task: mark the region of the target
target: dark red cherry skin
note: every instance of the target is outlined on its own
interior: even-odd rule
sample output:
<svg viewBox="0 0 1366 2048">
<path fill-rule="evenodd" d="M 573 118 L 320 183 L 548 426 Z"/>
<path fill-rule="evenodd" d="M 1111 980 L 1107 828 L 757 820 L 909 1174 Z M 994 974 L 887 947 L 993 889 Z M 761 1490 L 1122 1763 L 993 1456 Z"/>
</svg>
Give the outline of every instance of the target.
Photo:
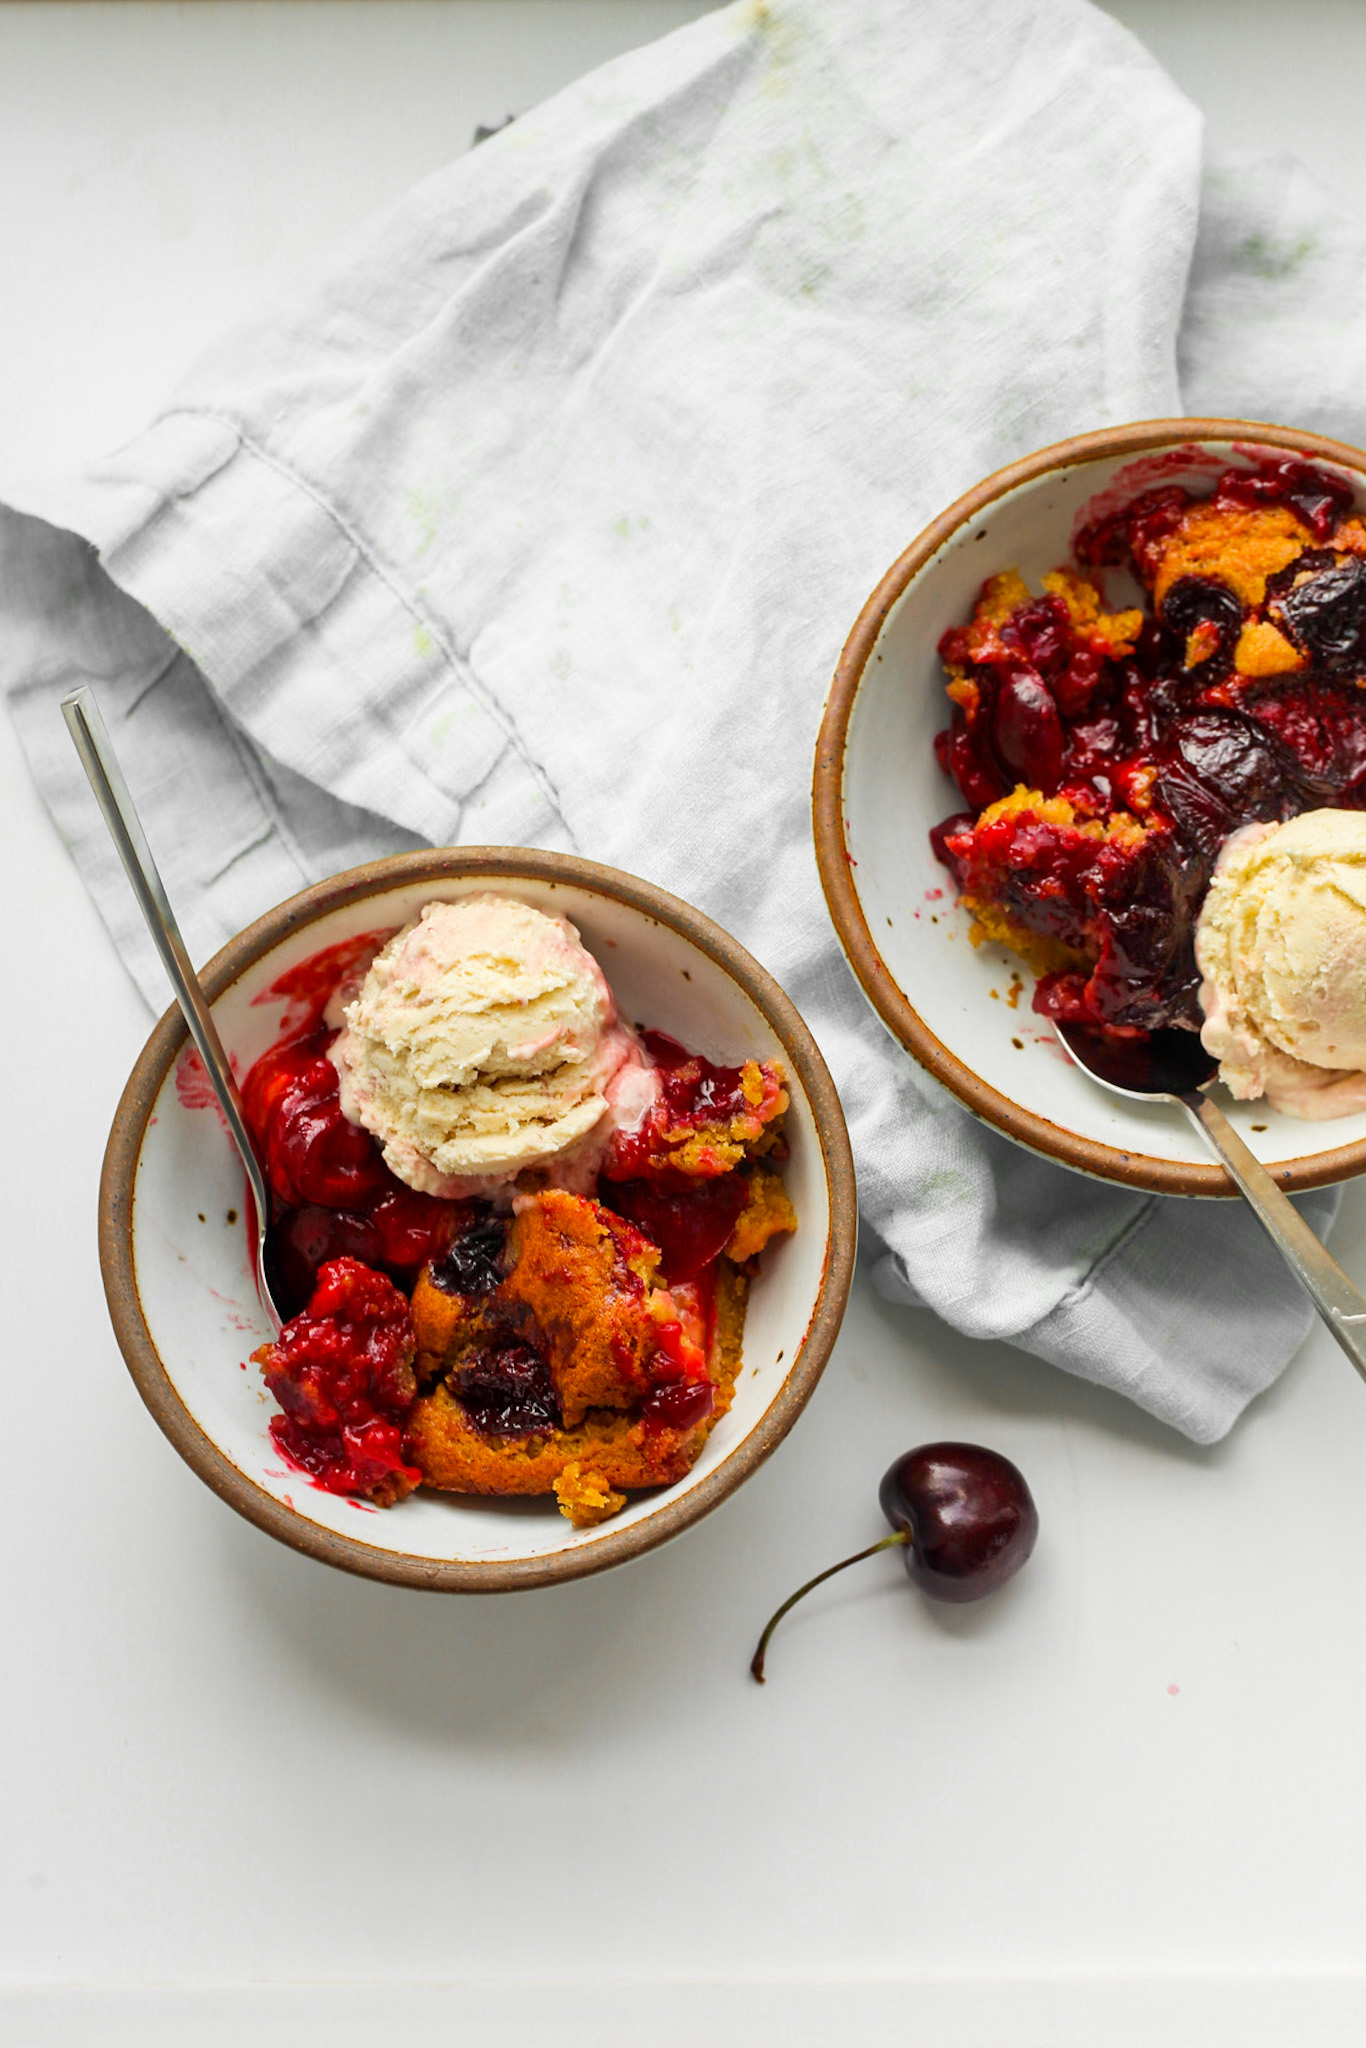
<svg viewBox="0 0 1366 2048">
<path fill-rule="evenodd" d="M 1011 1578 L 1031 1555 L 1038 1533 L 1038 1514 L 1028 1486 L 1018 1468 L 999 1452 L 955 1441 L 921 1445 L 899 1458 L 884 1476 L 879 1491 L 880 1506 L 892 1528 L 910 1533 L 903 1554 L 908 1575 L 930 1598 L 964 1604 L 992 1594 Z"/>
</svg>

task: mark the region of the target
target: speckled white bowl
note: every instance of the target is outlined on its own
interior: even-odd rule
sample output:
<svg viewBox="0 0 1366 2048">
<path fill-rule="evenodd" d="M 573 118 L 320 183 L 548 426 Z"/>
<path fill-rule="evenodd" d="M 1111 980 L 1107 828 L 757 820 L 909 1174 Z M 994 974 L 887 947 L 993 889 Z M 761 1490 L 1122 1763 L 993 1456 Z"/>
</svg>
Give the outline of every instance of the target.
<svg viewBox="0 0 1366 2048">
<path fill-rule="evenodd" d="M 408 921 L 429 901 L 492 888 L 571 919 L 605 970 L 625 1017 L 662 1028 L 718 1062 L 778 1057 L 788 1073 L 790 1158 L 783 1171 L 800 1220 L 796 1235 L 769 1248 L 751 1293 L 736 1399 L 685 1480 L 631 1500 L 620 1515 L 592 1530 L 575 1531 L 549 1500 L 500 1502 L 421 1491 L 387 1512 L 327 1493 L 283 1463 L 267 1431 L 274 1408 L 247 1356 L 271 1334 L 254 1291 L 244 1224 L 244 1176 L 217 1113 L 185 1079 L 188 1044 L 178 1011 L 167 1012 L 150 1037 L 118 1105 L 101 1185 L 101 1261 L 115 1331 L 140 1394 L 179 1453 L 222 1498 L 270 1534 L 326 1562 L 389 1582 L 454 1591 L 495 1591 L 577 1577 L 638 1555 L 699 1518 L 743 1481 L 780 1441 L 807 1400 L 834 1343 L 850 1286 L 857 1234 L 853 1166 L 839 1099 L 813 1040 L 782 990 L 734 940 L 691 908 L 640 880 L 586 861 L 539 851 L 470 848 L 400 856 L 340 876 L 280 906 L 225 947 L 203 974 L 222 1037 L 241 1072 L 276 1038 L 282 1006 L 261 997 L 288 967 L 341 940 Z"/>
<path fill-rule="evenodd" d="M 974 947 L 951 880 L 930 849 L 928 830 L 962 805 L 957 790 L 937 767 L 932 737 L 948 720 L 937 640 L 948 626 L 966 621 L 984 577 L 1014 565 L 1036 589 L 1042 573 L 1066 561 L 1077 527 L 1161 481 L 1208 488 L 1221 469 L 1257 454 L 1299 454 L 1345 478 L 1366 506 L 1366 453 L 1292 429 L 1233 421 L 1167 419 L 1074 438 L 1033 455 L 977 485 L 921 534 L 886 574 L 850 633 L 833 685 L 818 744 L 813 795 L 817 855 L 830 911 L 855 974 L 890 1032 L 976 1114 L 1029 1148 L 1099 1177 L 1158 1192 L 1219 1196 L 1236 1193 L 1177 1108 L 1128 1104 L 1095 1085 L 1067 1059 L 1046 1022 L 1030 1010 L 1034 979 L 1015 957 L 997 945 Z M 1366 1113 L 1318 1124 L 1286 1118 L 1260 1102 L 1236 1105 L 1220 1095 L 1242 1137 L 1285 1187 L 1298 1190 L 1346 1178 L 1366 1168 Z M 1112 571 L 1108 587 L 1116 601 L 1135 601 L 1135 587 Z"/>
</svg>

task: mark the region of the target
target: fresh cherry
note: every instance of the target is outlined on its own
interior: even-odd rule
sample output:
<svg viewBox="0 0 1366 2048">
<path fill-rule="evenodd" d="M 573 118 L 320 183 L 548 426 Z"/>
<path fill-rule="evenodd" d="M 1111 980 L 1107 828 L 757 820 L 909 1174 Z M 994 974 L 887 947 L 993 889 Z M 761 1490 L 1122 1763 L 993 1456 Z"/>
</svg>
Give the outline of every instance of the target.
<svg viewBox="0 0 1366 2048">
<path fill-rule="evenodd" d="M 960 1604 L 997 1591 L 1029 1558 L 1038 1534 L 1038 1514 L 1028 1486 L 1018 1468 L 1003 1455 L 977 1445 L 940 1441 L 905 1453 L 889 1468 L 879 1488 L 879 1502 L 894 1533 L 811 1578 L 780 1606 L 765 1627 L 750 1667 L 755 1680 L 763 1684 L 766 1649 L 779 1620 L 810 1590 L 849 1565 L 896 1545 L 904 1547 L 906 1573 L 931 1598 Z"/>
</svg>

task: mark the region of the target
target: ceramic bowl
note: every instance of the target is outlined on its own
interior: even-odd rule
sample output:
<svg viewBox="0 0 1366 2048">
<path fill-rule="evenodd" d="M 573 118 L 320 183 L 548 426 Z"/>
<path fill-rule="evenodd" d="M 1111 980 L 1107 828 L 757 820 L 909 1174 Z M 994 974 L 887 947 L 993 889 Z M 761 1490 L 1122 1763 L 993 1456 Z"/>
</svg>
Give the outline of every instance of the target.
<svg viewBox="0 0 1366 2048">
<path fill-rule="evenodd" d="M 116 1335 L 142 1398 L 181 1456 L 226 1502 L 271 1535 L 327 1563 L 392 1583 L 454 1591 L 498 1591 L 573 1578 L 633 1558 L 693 1523 L 735 1489 L 781 1441 L 810 1395 L 835 1341 L 850 1285 L 857 1236 L 854 1176 L 847 1134 L 833 1082 L 799 1014 L 771 977 L 725 932 L 687 905 L 638 879 L 587 861 L 534 850 L 469 848 L 397 856 L 338 876 L 279 906 L 223 948 L 202 974 L 224 1042 L 242 1072 L 276 1038 L 283 1006 L 265 996 L 280 974 L 325 946 L 412 920 L 426 903 L 492 888 L 571 920 L 605 970 L 625 1017 L 662 1028 L 718 1062 L 779 1057 L 788 1072 L 790 1159 L 783 1171 L 801 1223 L 795 1235 L 769 1248 L 751 1295 L 735 1401 L 685 1480 L 638 1496 L 613 1520 L 576 1532 L 549 1502 L 502 1502 L 421 1491 L 388 1512 L 326 1493 L 283 1463 L 267 1431 L 274 1408 L 248 1355 L 271 1334 L 253 1286 L 245 1227 L 245 1177 L 192 1058 L 178 1010 L 168 1011 L 152 1033 L 123 1092 L 106 1153 L 101 1190 L 100 1260 Z"/>
<path fill-rule="evenodd" d="M 933 522 L 889 569 L 853 626 L 836 672 L 818 743 L 813 790 L 816 849 L 827 903 L 849 961 L 874 1009 L 897 1039 L 977 1116 L 1036 1152 L 1098 1177 L 1154 1192 L 1223 1197 L 1236 1192 L 1176 1107 L 1131 1105 L 1099 1088 L 1069 1062 L 1046 1021 L 1030 1011 L 1033 976 L 999 945 L 974 947 L 950 877 L 930 852 L 929 829 L 962 806 L 958 791 L 937 766 L 932 742 L 948 711 L 936 645 L 945 628 L 964 621 L 986 576 L 1015 565 L 1036 590 L 1042 573 L 1067 561 L 1076 529 L 1159 482 L 1208 490 L 1221 470 L 1264 454 L 1299 454 L 1345 478 L 1366 505 L 1366 453 L 1312 434 L 1238 421 L 1165 419 L 1082 436 L 1043 450 L 982 481 Z M 1270 1112 L 1262 1101 L 1235 1105 L 1220 1091 L 1240 1134 L 1286 1188 L 1300 1190 L 1346 1178 L 1366 1167 L 1366 1113 L 1315 1125 Z M 1106 589 L 1116 603 L 1137 602 L 1137 585 L 1111 570 Z"/>
</svg>

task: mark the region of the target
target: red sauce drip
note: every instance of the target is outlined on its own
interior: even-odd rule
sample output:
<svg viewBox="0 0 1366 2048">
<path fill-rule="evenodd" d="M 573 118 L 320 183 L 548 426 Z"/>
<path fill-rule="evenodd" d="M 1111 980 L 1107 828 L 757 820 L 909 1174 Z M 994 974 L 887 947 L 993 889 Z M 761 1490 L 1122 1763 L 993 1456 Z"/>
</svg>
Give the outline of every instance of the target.
<svg viewBox="0 0 1366 2048">
<path fill-rule="evenodd" d="M 671 1128 L 699 1127 L 705 1124 L 726 1121 L 750 1107 L 741 1085 L 740 1067 L 721 1067 L 690 1053 L 667 1033 L 651 1030 L 642 1034 L 645 1047 L 660 1073 L 662 1095 Z"/>
<path fill-rule="evenodd" d="M 398 928 L 390 927 L 369 932 L 320 950 L 292 967 L 253 999 L 253 1007 L 282 1002 L 286 1005 L 279 1027 L 280 1036 L 292 1039 L 306 1034 L 321 1025 L 326 1010 L 333 997 L 353 986 L 357 988 L 375 955 Z"/>
<path fill-rule="evenodd" d="M 700 1179 L 724 1176 L 730 1172 L 730 1161 L 712 1147 L 703 1146 L 686 1175 L 669 1166 L 655 1164 L 656 1154 L 694 1133 L 705 1134 L 710 1128 L 729 1136 L 735 1129 L 754 1137 L 775 1108 L 782 1084 L 772 1064 L 761 1064 L 762 1096 L 756 1105 L 745 1095 L 743 1067 L 722 1067 L 691 1053 L 668 1034 L 652 1030 L 643 1033 L 643 1043 L 660 1076 L 660 1098 L 635 1132 L 615 1132 L 600 1172 L 604 1183 L 648 1179 L 675 1193 Z"/>
<path fill-rule="evenodd" d="M 640 1419 L 645 1429 L 652 1433 L 667 1429 L 685 1432 L 694 1428 L 709 1416 L 714 1405 L 715 1389 L 709 1381 L 679 1378 L 658 1383 L 640 1406 Z"/>
<path fill-rule="evenodd" d="M 339 1258 L 324 1265 L 307 1309 L 287 1323 L 275 1343 L 261 1354 L 266 1384 L 284 1412 L 271 1421 L 271 1433 L 282 1454 L 330 1493 L 371 1496 L 408 1491 L 421 1477 L 403 1458 L 403 1424 L 417 1392 L 413 1369 L 415 1335 L 408 1301 L 389 1279 L 351 1258 Z"/>
<path fill-rule="evenodd" d="M 604 1184 L 601 1196 L 626 1217 L 661 1251 L 662 1277 L 667 1284 L 694 1278 L 717 1259 L 732 1233 L 746 1200 L 746 1183 L 740 1174 L 730 1173 L 716 1178 L 695 1180 L 674 1192 L 644 1179 Z"/>
</svg>

